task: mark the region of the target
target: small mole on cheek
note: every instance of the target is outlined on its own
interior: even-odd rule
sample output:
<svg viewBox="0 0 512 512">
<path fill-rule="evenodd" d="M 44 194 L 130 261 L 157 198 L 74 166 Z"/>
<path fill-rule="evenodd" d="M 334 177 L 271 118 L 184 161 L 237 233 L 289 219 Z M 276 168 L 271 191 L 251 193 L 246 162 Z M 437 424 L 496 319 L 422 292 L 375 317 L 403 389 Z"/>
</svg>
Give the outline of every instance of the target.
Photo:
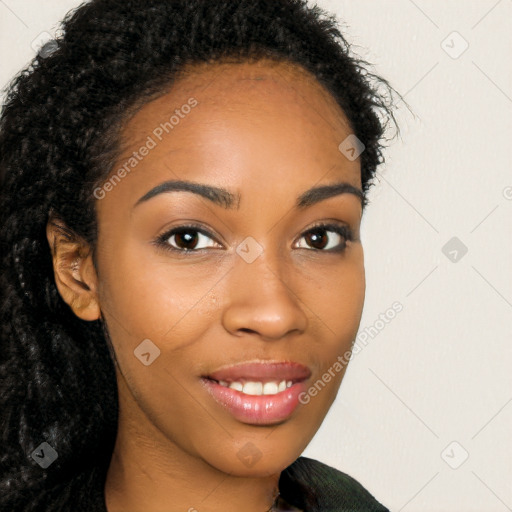
<svg viewBox="0 0 512 512">
<path fill-rule="evenodd" d="M 207 314 L 207 313 L 215 311 L 218 307 L 220 303 L 219 298 L 215 295 L 210 295 L 209 297 L 205 299 L 203 308 L 202 310 L 203 314 Z"/>
</svg>

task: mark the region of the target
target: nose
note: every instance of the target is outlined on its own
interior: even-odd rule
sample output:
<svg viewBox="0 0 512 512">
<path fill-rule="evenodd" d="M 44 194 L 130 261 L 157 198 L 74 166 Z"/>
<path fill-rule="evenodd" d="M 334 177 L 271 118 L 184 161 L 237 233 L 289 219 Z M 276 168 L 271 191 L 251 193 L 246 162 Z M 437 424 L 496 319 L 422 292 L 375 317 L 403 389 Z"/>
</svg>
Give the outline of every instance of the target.
<svg viewBox="0 0 512 512">
<path fill-rule="evenodd" d="M 297 334 L 305 331 L 308 321 L 303 305 L 293 290 L 293 280 L 285 281 L 283 269 L 284 263 L 273 257 L 272 263 L 265 252 L 252 263 L 248 263 L 241 258 L 236 258 L 233 270 L 229 274 L 228 294 L 229 298 L 223 313 L 222 321 L 225 329 L 232 334 L 239 336 L 243 333 L 251 333 L 264 340 L 278 340 L 292 333 Z"/>
</svg>

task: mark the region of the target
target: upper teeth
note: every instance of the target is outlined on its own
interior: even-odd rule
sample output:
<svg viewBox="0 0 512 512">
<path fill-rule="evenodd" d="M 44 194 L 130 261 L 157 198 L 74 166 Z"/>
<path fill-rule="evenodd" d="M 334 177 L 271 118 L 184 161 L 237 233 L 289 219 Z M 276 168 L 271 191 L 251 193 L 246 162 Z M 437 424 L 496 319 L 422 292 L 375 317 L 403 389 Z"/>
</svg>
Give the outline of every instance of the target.
<svg viewBox="0 0 512 512">
<path fill-rule="evenodd" d="M 243 383 L 238 381 L 234 381 L 230 383 L 222 380 L 218 382 L 221 385 L 249 395 L 273 395 L 283 391 L 292 386 L 293 382 L 284 380 L 280 382 L 268 382 L 266 383 L 250 381 Z"/>
</svg>

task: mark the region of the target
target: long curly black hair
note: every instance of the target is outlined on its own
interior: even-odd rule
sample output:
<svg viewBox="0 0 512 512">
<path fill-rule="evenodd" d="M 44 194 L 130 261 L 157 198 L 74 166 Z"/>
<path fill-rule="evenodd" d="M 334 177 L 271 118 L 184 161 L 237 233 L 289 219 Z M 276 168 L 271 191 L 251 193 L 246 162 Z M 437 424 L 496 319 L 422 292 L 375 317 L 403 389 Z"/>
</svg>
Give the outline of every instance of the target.
<svg viewBox="0 0 512 512">
<path fill-rule="evenodd" d="M 370 72 L 368 63 L 356 57 L 338 28 L 337 20 L 316 6 L 308 6 L 305 0 L 93 0 L 68 13 L 62 24 L 62 34 L 39 52 L 27 69 L 20 72 L 9 86 L 0 120 L 0 295 L 0 373 L 1 447 L 0 491 L 2 511 L 69 511 L 86 493 L 91 468 L 108 469 L 116 435 L 118 406 L 114 364 L 103 320 L 88 322 L 77 318 L 58 293 L 45 229 L 51 213 L 64 222 L 66 238 L 81 237 L 94 249 L 98 230 L 93 189 L 108 176 L 119 152 L 120 130 L 136 109 L 169 88 L 178 73 L 191 64 L 231 59 L 236 62 L 265 57 L 296 63 L 312 73 L 331 93 L 350 121 L 353 132 L 366 145 L 361 157 L 361 180 L 366 195 L 379 164 L 383 162 L 384 133 L 391 120 L 396 127 L 392 103 L 397 93 L 385 80 Z M 44 470 L 31 454 L 44 441 L 58 453 L 57 459 Z"/>
</svg>

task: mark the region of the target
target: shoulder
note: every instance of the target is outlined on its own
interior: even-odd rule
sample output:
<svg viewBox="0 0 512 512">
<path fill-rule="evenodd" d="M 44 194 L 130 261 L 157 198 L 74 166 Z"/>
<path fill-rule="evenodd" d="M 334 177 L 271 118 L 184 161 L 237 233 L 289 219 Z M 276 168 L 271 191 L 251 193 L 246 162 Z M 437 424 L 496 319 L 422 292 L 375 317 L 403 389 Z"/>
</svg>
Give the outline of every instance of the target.
<svg viewBox="0 0 512 512">
<path fill-rule="evenodd" d="M 293 505 L 303 510 L 314 512 L 354 512 L 358 511 L 373 512 L 390 512 L 387 508 L 377 501 L 370 492 L 365 489 L 359 482 L 347 474 L 320 462 L 306 457 L 299 457 L 296 461 L 282 472 L 279 483 L 280 492 L 284 499 Z"/>
</svg>

